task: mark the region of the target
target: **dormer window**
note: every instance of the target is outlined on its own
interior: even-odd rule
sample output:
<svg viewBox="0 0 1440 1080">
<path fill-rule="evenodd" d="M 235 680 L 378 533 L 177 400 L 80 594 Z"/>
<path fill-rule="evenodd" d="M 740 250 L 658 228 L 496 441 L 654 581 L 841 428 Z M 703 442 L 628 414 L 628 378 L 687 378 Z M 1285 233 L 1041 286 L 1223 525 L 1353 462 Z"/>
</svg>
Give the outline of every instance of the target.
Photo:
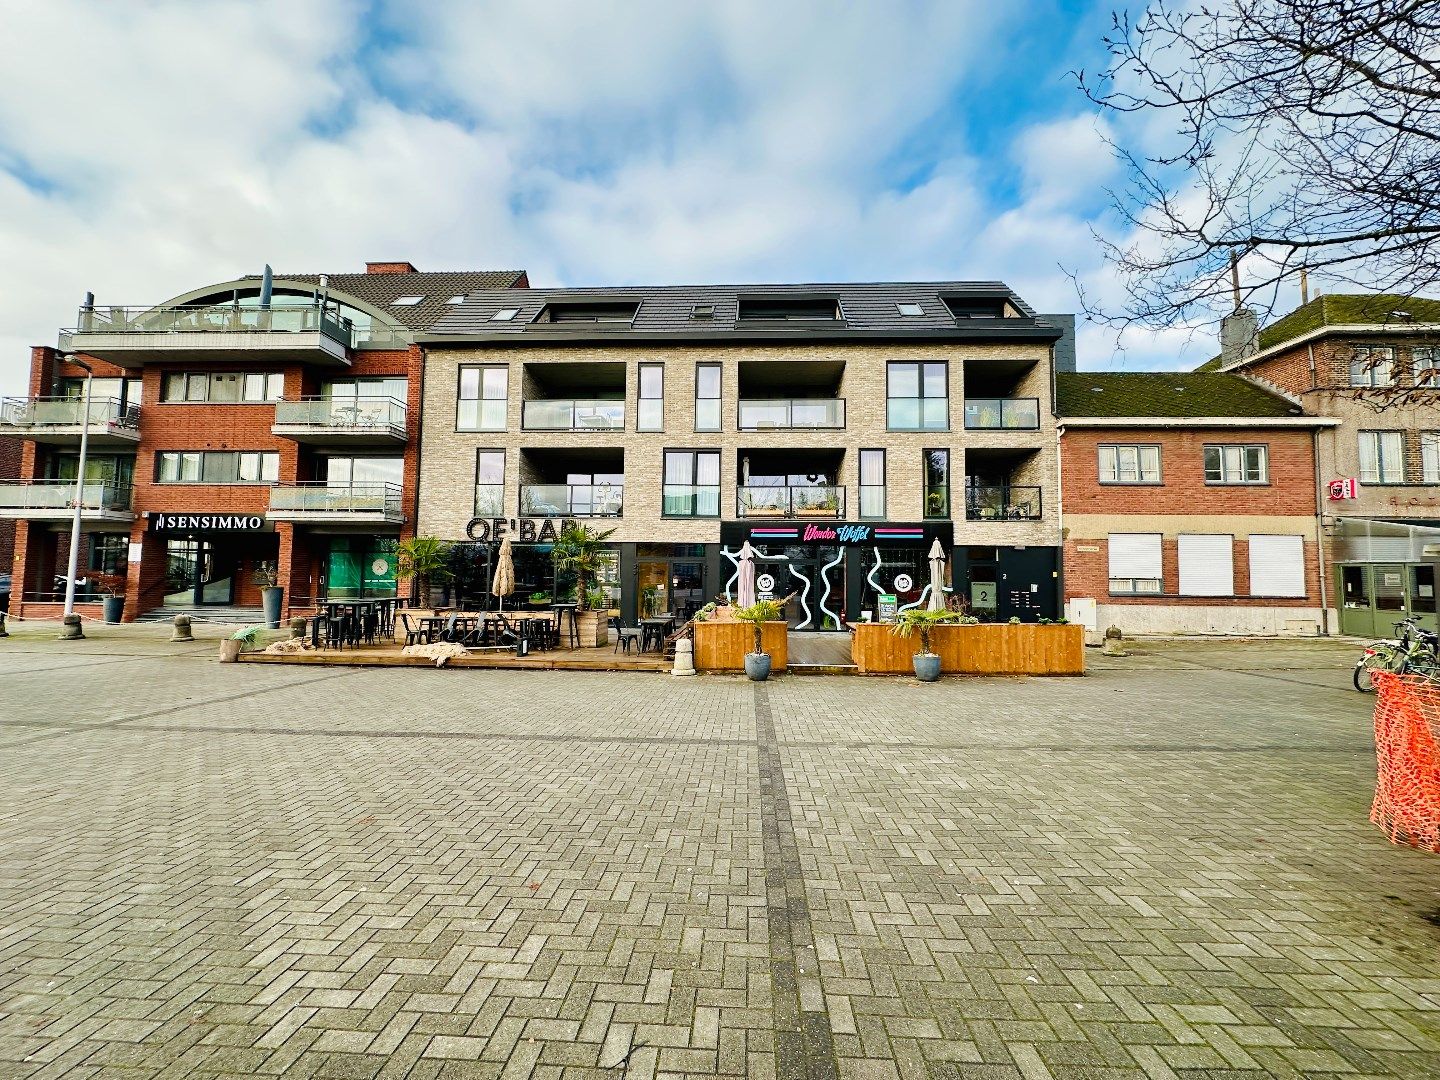
<svg viewBox="0 0 1440 1080">
<path fill-rule="evenodd" d="M 740 322 L 754 321 L 805 322 L 838 322 L 841 318 L 839 303 L 835 297 L 740 297 L 738 303 L 738 318 Z"/>
<path fill-rule="evenodd" d="M 458 305 L 464 303 L 466 298 L 465 294 L 458 294 L 449 298 L 447 302 L 450 305 Z"/>
<path fill-rule="evenodd" d="M 581 302 L 548 303 L 536 321 L 540 323 L 563 324 L 620 324 L 632 322 L 638 310 L 639 301 L 595 302 Z"/>
<path fill-rule="evenodd" d="M 1005 301 L 1000 298 L 972 297 L 945 297 L 944 302 L 953 317 L 958 321 L 974 319 L 999 319 L 1005 317 Z"/>
</svg>

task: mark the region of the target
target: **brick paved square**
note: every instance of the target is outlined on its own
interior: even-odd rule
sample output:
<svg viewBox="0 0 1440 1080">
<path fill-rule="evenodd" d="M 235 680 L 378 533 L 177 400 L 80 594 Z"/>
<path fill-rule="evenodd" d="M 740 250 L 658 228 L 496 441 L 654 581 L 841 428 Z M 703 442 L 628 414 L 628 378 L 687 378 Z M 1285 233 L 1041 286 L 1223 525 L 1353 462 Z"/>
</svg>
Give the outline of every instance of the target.
<svg viewBox="0 0 1440 1080">
<path fill-rule="evenodd" d="M 1440 859 L 1391 847 L 1366 821 L 1373 771 L 1367 700 L 1347 689 L 1350 646 L 1321 642 L 1155 644 L 1096 666 L 1085 680 L 897 680 L 789 677 L 758 687 L 738 678 L 572 673 L 217 666 L 212 643 L 170 647 L 150 629 L 124 627 L 72 645 L 24 632 L 0 643 L 0 1077 L 366 1076 L 1189 1077 L 1219 1075 L 1440 1076 Z"/>
</svg>

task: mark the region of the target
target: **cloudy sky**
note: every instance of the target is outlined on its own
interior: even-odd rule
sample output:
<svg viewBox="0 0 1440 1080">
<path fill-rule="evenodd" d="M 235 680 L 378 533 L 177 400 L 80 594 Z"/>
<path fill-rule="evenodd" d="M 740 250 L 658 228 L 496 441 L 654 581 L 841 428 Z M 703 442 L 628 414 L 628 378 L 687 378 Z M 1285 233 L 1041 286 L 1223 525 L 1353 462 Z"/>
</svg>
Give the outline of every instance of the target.
<svg viewBox="0 0 1440 1080">
<path fill-rule="evenodd" d="M 1103 296 L 1108 283 L 1089 232 L 1105 223 L 1105 186 L 1115 178 L 1097 120 L 1066 73 L 1096 64 L 1109 7 L 1054 0 L 753 2 L 487 3 L 456 0 L 0 0 L 5 57 L 0 72 L 0 392 L 21 391 L 31 343 L 53 343 L 88 289 L 104 304 L 145 304 L 272 264 L 279 272 L 357 271 L 367 259 L 408 259 L 421 269 L 526 268 L 537 285 L 967 278 L 1005 279 L 1041 310 L 1073 311 L 1077 300 L 1064 266 Z M 1118 352 L 1112 335 L 1082 329 L 1082 367 L 1188 366 L 1210 354 L 1207 341 L 1133 335 Z"/>
</svg>

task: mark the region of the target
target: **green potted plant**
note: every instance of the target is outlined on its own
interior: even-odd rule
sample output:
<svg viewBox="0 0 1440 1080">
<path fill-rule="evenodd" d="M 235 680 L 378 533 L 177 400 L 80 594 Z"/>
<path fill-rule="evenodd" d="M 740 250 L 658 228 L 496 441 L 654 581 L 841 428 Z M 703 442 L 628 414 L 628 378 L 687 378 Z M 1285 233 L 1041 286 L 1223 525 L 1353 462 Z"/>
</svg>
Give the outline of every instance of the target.
<svg viewBox="0 0 1440 1080">
<path fill-rule="evenodd" d="M 576 581 L 577 625 L 581 647 L 598 647 L 608 643 L 608 619 L 604 611 L 599 610 L 594 592 L 588 585 L 604 568 L 608 557 L 608 548 L 606 542 L 615 530 L 597 531 L 581 524 L 571 524 L 562 530 L 552 550 L 552 559 L 557 572 L 573 573 Z"/>
<path fill-rule="evenodd" d="M 642 612 L 645 617 L 653 617 L 658 615 L 661 601 L 661 588 L 657 585 L 649 585 L 642 590 L 641 599 Z"/>
<path fill-rule="evenodd" d="M 417 584 L 417 602 L 423 607 L 432 607 L 431 587 L 433 582 L 447 580 L 452 574 L 449 555 L 450 543 L 431 536 L 418 536 L 400 542 L 396 548 L 397 573 L 412 580 Z"/>
<path fill-rule="evenodd" d="M 269 561 L 263 561 L 256 564 L 253 580 L 260 588 L 265 621 L 269 629 L 279 629 L 283 603 L 283 588 L 278 586 L 278 569 L 276 563 Z"/>
<path fill-rule="evenodd" d="M 535 607 L 539 607 L 548 606 L 552 601 L 552 597 L 548 592 L 542 591 L 531 592 L 529 599 L 530 604 Z"/>
<path fill-rule="evenodd" d="M 117 624 L 122 622 L 127 580 L 124 575 L 104 573 L 91 573 L 89 576 L 95 587 L 102 595 L 103 614 L 104 622 L 110 624 Z"/>
<path fill-rule="evenodd" d="M 228 638 L 221 640 L 219 658 L 222 663 L 235 662 L 241 650 L 248 651 L 255 648 L 265 627 L 257 625 L 239 628 Z"/>
<path fill-rule="evenodd" d="M 891 633 L 906 639 L 917 633 L 920 639 L 920 650 L 913 655 L 913 666 L 917 679 L 928 682 L 938 680 L 941 668 L 941 657 L 930 650 L 930 631 L 936 626 L 957 622 L 961 617 L 958 613 L 944 609 L 933 611 L 920 608 L 908 608 L 897 613 L 896 619 L 891 628 Z"/>
<path fill-rule="evenodd" d="M 780 602 L 773 600 L 758 600 L 755 604 L 745 607 L 738 607 L 731 609 L 735 620 L 752 624 L 754 635 L 754 650 L 744 656 L 744 667 L 746 675 L 753 681 L 765 681 L 770 673 L 772 661 L 763 644 L 763 623 L 780 620 L 782 610 Z"/>
</svg>

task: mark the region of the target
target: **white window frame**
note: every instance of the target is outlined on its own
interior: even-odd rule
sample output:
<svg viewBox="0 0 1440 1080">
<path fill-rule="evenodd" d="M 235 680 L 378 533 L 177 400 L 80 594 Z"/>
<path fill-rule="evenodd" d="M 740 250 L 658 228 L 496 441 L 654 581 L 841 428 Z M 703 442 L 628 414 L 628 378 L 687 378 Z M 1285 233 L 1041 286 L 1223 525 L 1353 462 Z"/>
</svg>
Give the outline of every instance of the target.
<svg viewBox="0 0 1440 1080">
<path fill-rule="evenodd" d="M 1104 484 L 1133 485 L 1137 484 L 1154 485 L 1163 484 L 1163 458 L 1160 444 L 1124 444 L 1108 443 L 1099 445 L 1097 449 L 1097 472 L 1099 483 Z M 1147 477 L 1147 458 L 1153 457 L 1153 476 Z"/>
<path fill-rule="evenodd" d="M 1415 388 L 1440 389 L 1440 350 L 1433 346 L 1416 346 L 1411 349 L 1411 371 Z"/>
<path fill-rule="evenodd" d="M 1265 485 L 1269 484 L 1268 465 L 1268 444 L 1206 444 L 1202 450 L 1206 485 Z M 1258 474 L 1253 476 L 1250 465 L 1251 455 L 1258 453 L 1259 463 Z M 1218 476 L 1213 476 L 1210 463 L 1213 450 L 1218 460 Z"/>
<path fill-rule="evenodd" d="M 1420 441 L 1422 472 L 1422 482 L 1426 484 L 1440 484 L 1440 431 L 1425 431 L 1420 433 Z"/>
<path fill-rule="evenodd" d="M 1108 589 L 1111 594 L 1124 595 L 1158 595 L 1163 593 L 1163 536 L 1159 533 L 1110 533 L 1107 541 L 1108 555 Z"/>
<path fill-rule="evenodd" d="M 1304 537 L 1300 535 L 1251 534 L 1248 538 L 1248 551 L 1249 595 L 1255 597 L 1303 598 L 1308 595 L 1304 545 Z"/>
<path fill-rule="evenodd" d="M 1358 432 L 1358 440 L 1361 482 L 1367 485 L 1396 485 L 1405 483 L 1404 432 L 1395 430 L 1367 430 Z M 1386 443 L 1391 443 L 1393 450 L 1385 450 Z"/>
<path fill-rule="evenodd" d="M 1349 385 L 1353 387 L 1389 387 L 1394 385 L 1395 377 L 1395 351 L 1393 347 L 1385 346 L 1354 346 L 1349 364 Z"/>
<path fill-rule="evenodd" d="M 1232 534 L 1180 534 L 1177 541 L 1178 561 L 1178 596 L 1234 596 L 1234 538 Z"/>
</svg>

